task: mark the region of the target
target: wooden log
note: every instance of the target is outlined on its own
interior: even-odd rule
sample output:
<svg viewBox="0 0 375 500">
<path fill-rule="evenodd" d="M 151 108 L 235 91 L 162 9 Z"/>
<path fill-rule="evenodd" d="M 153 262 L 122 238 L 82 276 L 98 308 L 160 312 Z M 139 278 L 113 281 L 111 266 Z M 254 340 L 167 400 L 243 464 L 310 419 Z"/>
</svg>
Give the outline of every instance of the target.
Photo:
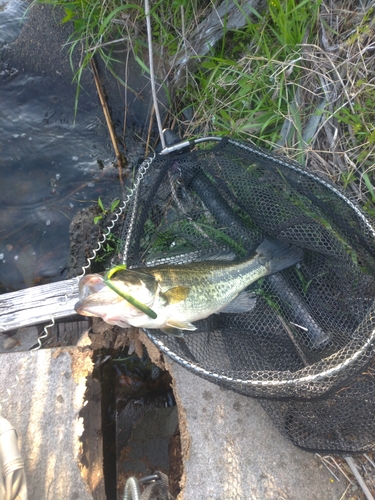
<svg viewBox="0 0 375 500">
<path fill-rule="evenodd" d="M 53 317 L 57 319 L 75 315 L 74 306 L 78 300 L 78 278 L 73 278 L 68 280 L 37 286 L 11 293 L 0 295 L 0 332 L 9 331 L 24 326 L 47 322 Z"/>
</svg>

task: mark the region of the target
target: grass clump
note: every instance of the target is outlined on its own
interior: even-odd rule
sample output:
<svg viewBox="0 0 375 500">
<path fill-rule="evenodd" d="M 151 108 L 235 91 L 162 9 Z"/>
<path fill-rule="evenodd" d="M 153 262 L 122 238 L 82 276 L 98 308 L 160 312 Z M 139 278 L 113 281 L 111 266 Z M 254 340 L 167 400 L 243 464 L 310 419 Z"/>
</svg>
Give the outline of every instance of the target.
<svg viewBox="0 0 375 500">
<path fill-rule="evenodd" d="M 186 129 L 186 135 L 217 133 L 243 139 L 250 139 L 258 145 L 272 149 L 277 148 L 315 171 L 324 173 L 334 182 L 351 191 L 369 215 L 375 216 L 375 179 L 374 175 L 375 149 L 375 64 L 373 42 L 375 34 L 375 13 L 371 3 L 345 0 L 339 6 L 325 0 L 318 2 L 307 2 L 267 0 L 268 9 L 242 29 L 227 34 L 226 40 L 211 57 L 205 59 L 194 78 L 190 78 L 188 87 L 180 91 L 180 100 L 187 109 L 194 108 L 194 116 L 188 123 L 184 116 L 184 109 L 177 115 Z"/>
<path fill-rule="evenodd" d="M 302 43 L 315 35 L 310 31 L 317 23 L 320 2 L 314 2 L 291 0 L 285 1 L 271 0 L 267 2 L 269 8 L 262 15 L 258 13 L 254 22 L 250 22 L 242 29 L 227 34 L 226 43 L 221 45 L 216 55 L 203 62 L 197 74 L 182 94 L 182 102 L 196 103 L 194 123 L 187 130 L 191 134 L 197 126 L 204 135 L 213 129 L 222 134 L 244 139 L 251 139 L 259 145 L 273 147 L 279 142 L 288 143 L 291 148 L 298 146 L 298 141 L 302 136 L 302 127 L 305 117 L 296 112 L 301 75 L 303 70 L 302 59 Z M 282 129 L 287 117 L 291 118 L 292 131 L 282 137 Z"/>
<path fill-rule="evenodd" d="M 126 83 L 122 75 L 114 72 L 112 64 L 124 58 L 115 53 L 119 43 L 125 44 L 145 71 L 149 71 L 145 56 L 147 45 L 144 4 L 143 0 L 137 0 L 124 3 L 118 0 L 75 0 L 71 1 L 61 0 L 33 0 L 32 4 L 46 4 L 62 9 L 63 14 L 61 24 L 69 23 L 72 27 L 72 32 L 66 43 L 69 52 L 70 62 L 74 76 L 73 81 L 77 83 L 76 111 L 81 80 L 83 71 L 89 66 L 92 59 L 96 55 L 104 61 L 108 69 L 122 85 L 126 87 Z M 159 0 L 153 4 L 151 11 L 155 43 L 160 59 L 178 51 L 181 46 L 182 33 L 188 24 L 202 15 L 205 10 L 201 8 L 198 14 L 198 0 L 174 0 L 170 3 Z"/>
</svg>

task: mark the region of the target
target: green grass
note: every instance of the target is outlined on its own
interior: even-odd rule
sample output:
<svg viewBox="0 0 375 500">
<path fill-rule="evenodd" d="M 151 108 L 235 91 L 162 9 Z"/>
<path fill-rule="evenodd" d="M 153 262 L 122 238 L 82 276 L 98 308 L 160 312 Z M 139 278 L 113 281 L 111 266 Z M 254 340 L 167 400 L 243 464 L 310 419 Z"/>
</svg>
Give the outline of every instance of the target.
<svg viewBox="0 0 375 500">
<path fill-rule="evenodd" d="M 332 119 L 336 123 L 340 133 L 340 145 L 345 157 L 345 168 L 341 173 L 341 181 L 345 188 L 351 186 L 360 200 L 363 208 L 370 216 L 375 217 L 375 177 L 374 173 L 375 157 L 375 106 L 374 63 L 373 58 L 369 58 L 370 48 L 375 35 L 374 8 L 372 7 L 363 11 L 360 20 L 350 31 L 343 45 L 345 53 L 345 58 L 340 58 L 337 63 L 337 69 L 345 86 L 345 90 L 332 110 Z"/>
<path fill-rule="evenodd" d="M 77 86 L 75 106 L 75 115 L 77 111 L 79 94 L 81 89 L 81 80 L 83 71 L 88 67 L 93 56 L 97 54 L 103 59 L 109 71 L 113 72 L 112 64 L 115 59 L 112 54 L 112 45 L 106 45 L 109 41 L 124 37 L 124 32 L 120 25 L 116 24 L 115 20 L 127 16 L 135 19 L 142 14 L 142 9 L 139 5 L 131 3 L 122 4 L 114 0 L 102 2 L 98 0 L 78 0 L 69 2 L 64 0 L 34 0 L 33 4 L 37 3 L 48 4 L 63 9 L 64 15 L 61 21 L 62 24 L 69 23 L 73 24 L 73 30 L 66 43 L 73 75 L 73 81 Z M 125 83 L 120 76 L 115 76 L 124 86 Z"/>
<path fill-rule="evenodd" d="M 283 142 L 303 153 L 302 129 L 305 117 L 301 116 L 297 101 L 300 76 L 304 66 L 301 60 L 301 43 L 308 39 L 311 28 L 316 25 L 320 2 L 299 1 L 293 0 L 283 1 L 273 0 L 268 2 L 269 11 L 262 15 L 257 14 L 255 22 L 250 22 L 242 29 L 226 33 L 226 43 L 221 44 L 218 51 L 201 64 L 200 68 L 188 88 L 183 91 L 181 98 L 186 107 L 194 105 L 196 121 L 189 129 L 189 133 L 200 131 L 204 134 L 214 130 L 220 134 L 245 139 L 249 138 L 260 145 L 272 147 L 281 139 L 282 128 L 287 117 L 291 122 L 291 130 Z"/>
<path fill-rule="evenodd" d="M 101 212 L 99 215 L 94 217 L 94 224 L 98 224 L 103 218 L 105 216 L 110 213 L 115 213 L 116 209 L 120 203 L 120 200 L 118 199 L 113 200 L 111 204 L 109 209 L 106 209 L 100 197 L 98 199 L 98 207 L 100 208 Z"/>
<path fill-rule="evenodd" d="M 107 235 L 107 236 L 105 241 L 101 247 L 99 252 L 94 261 L 98 263 L 101 262 L 106 261 L 115 253 L 119 250 L 120 244 L 120 238 L 112 233 Z M 120 202 L 121 201 L 117 199 L 113 200 L 109 208 L 110 209 L 106 209 L 100 197 L 98 199 L 98 206 L 101 211 L 99 215 L 95 216 L 93 220 L 94 224 L 100 224 L 104 219 L 107 216 L 114 213 Z"/>
</svg>

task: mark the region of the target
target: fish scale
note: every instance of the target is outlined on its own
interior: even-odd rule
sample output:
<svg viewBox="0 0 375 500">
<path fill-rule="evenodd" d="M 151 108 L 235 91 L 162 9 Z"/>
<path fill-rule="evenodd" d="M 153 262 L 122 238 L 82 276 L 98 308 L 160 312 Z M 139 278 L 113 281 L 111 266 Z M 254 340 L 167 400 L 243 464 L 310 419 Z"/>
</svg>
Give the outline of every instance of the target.
<svg viewBox="0 0 375 500">
<path fill-rule="evenodd" d="M 176 283 L 190 288 L 190 292 L 183 303 L 178 303 L 178 309 L 182 311 L 185 309 L 189 310 L 193 308 L 195 309 L 204 310 L 208 307 L 213 307 L 215 303 L 218 308 L 231 301 L 237 296 L 239 292 L 261 277 L 267 275 L 269 270 L 264 266 L 258 265 L 258 261 L 246 261 L 235 263 L 229 263 L 225 261 L 218 261 L 214 262 L 206 261 L 194 264 L 188 264 L 181 270 L 181 266 L 177 266 L 173 269 L 164 266 L 157 269 L 148 269 L 148 272 L 153 275 L 158 282 L 162 292 L 164 292 L 174 287 Z"/>
</svg>

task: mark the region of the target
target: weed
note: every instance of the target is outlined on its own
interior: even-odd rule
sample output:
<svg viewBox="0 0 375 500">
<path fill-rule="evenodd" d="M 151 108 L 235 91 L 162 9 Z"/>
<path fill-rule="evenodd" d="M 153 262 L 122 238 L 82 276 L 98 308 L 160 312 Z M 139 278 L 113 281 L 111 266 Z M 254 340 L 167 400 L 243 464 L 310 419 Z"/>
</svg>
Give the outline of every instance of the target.
<svg viewBox="0 0 375 500">
<path fill-rule="evenodd" d="M 173 91 L 172 112 L 183 136 L 207 135 L 212 132 L 252 141 L 263 147 L 279 148 L 302 164 L 312 164 L 314 168 L 353 192 L 368 214 L 375 214 L 375 182 L 373 176 L 375 160 L 375 103 L 373 41 L 375 34 L 374 9 L 369 2 L 342 1 L 339 6 L 325 0 L 266 0 L 266 9 L 261 12 L 254 12 L 241 29 L 229 30 L 224 17 L 224 37 L 202 60 L 197 53 L 197 70 L 193 75 L 186 70 L 185 86 Z M 121 3 L 117 0 L 102 2 L 95 0 L 33 0 L 61 7 L 64 12 L 63 23 L 72 23 L 74 30 L 67 43 L 77 85 L 77 103 L 82 73 L 95 53 L 102 57 L 110 72 L 116 56 L 113 49 L 119 41 L 127 43 L 145 73 L 149 70 L 143 56 L 146 45 L 143 0 L 135 0 L 131 3 Z M 198 38 L 197 28 L 215 2 L 193 0 L 156 1 L 151 10 L 154 49 L 157 56 L 173 67 L 173 58 L 190 46 L 190 36 Z M 124 80 L 116 76 L 123 86 Z"/>
<path fill-rule="evenodd" d="M 344 172 L 342 173 L 340 179 L 343 185 L 344 189 L 348 189 L 347 188 L 350 183 L 355 181 L 356 177 L 355 172 L 348 170 L 350 171 Z"/>
<path fill-rule="evenodd" d="M 115 200 L 111 203 L 109 210 L 106 209 L 100 197 L 98 199 L 98 205 L 101 210 L 102 213 L 99 215 L 94 217 L 94 223 L 97 224 L 102 220 L 104 216 L 110 213 L 115 211 L 120 202 L 119 198 Z"/>
<path fill-rule="evenodd" d="M 105 243 L 101 246 L 100 254 L 98 254 L 95 259 L 95 262 L 101 262 L 105 261 L 115 253 L 117 253 L 118 250 L 120 246 L 121 242 L 119 238 L 111 233 L 107 236 Z"/>
<path fill-rule="evenodd" d="M 261 17 L 258 13 L 257 22 L 249 22 L 242 30 L 237 30 L 231 38 L 228 33 L 229 47 L 225 51 L 220 46 L 220 53 L 213 55 L 204 62 L 186 90 L 181 95 L 185 107 L 196 106 L 194 123 L 188 128 L 187 136 L 198 129 L 204 134 L 214 130 L 223 135 L 229 135 L 244 139 L 250 138 L 258 144 L 274 146 L 278 142 L 285 119 L 289 116 L 297 137 L 297 148 L 304 150 L 302 138 L 302 126 L 305 119 L 301 114 L 296 97 L 298 93 L 299 79 L 303 66 L 300 62 L 301 44 L 308 34 L 310 26 L 314 26 L 319 9 L 319 2 L 313 2 L 290 0 L 286 2 L 274 0 L 268 2 L 269 12 Z M 228 54 L 235 55 L 239 59 L 228 58 Z"/>
<path fill-rule="evenodd" d="M 129 50 L 133 51 L 135 58 L 145 72 L 149 72 L 148 65 L 144 63 L 143 52 L 147 45 L 145 30 L 145 16 L 143 4 L 143 0 L 136 0 L 131 3 L 124 3 L 117 0 L 110 0 L 103 2 L 96 0 L 33 0 L 31 6 L 38 3 L 51 5 L 62 9 L 64 14 L 61 23 L 72 23 L 73 31 L 66 43 L 69 53 L 70 64 L 74 75 L 73 80 L 77 85 L 75 107 L 76 115 L 83 71 L 89 66 L 92 59 L 96 53 L 104 62 L 107 68 L 123 86 L 128 88 L 123 78 L 113 70 L 113 63 L 117 61 L 113 50 L 117 43 L 126 43 Z M 186 27 L 182 27 L 182 20 L 189 25 L 197 16 L 197 8 L 198 0 L 174 0 L 167 5 L 161 0 L 157 0 L 151 10 L 155 47 L 159 47 L 165 55 L 173 54 L 182 46 L 181 35 Z"/>
<path fill-rule="evenodd" d="M 101 262 L 105 261 L 112 255 L 116 252 L 117 253 L 120 247 L 120 238 L 112 233 L 109 233 L 106 238 L 106 240 L 101 247 L 100 254 L 96 255 L 95 262 Z M 98 224 L 109 214 L 115 212 L 116 209 L 120 202 L 121 201 L 117 199 L 112 202 L 109 209 L 106 209 L 100 197 L 99 196 L 97 204 L 101 211 L 101 213 L 93 218 L 94 224 Z"/>
</svg>

